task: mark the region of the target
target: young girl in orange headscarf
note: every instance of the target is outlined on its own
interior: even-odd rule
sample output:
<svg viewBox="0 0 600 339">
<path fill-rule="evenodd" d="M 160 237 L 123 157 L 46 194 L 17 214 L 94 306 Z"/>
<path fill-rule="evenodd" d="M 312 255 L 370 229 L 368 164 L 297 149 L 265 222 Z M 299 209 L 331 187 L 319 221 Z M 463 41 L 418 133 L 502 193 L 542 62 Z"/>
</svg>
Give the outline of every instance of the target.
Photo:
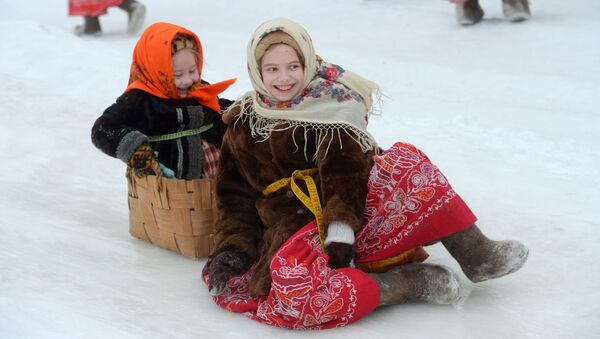
<svg viewBox="0 0 600 339">
<path fill-rule="evenodd" d="M 145 29 L 134 50 L 129 83 L 124 94 L 97 119 L 92 129 L 92 140 L 95 146 L 110 156 L 120 159 L 132 167 L 137 176 L 150 174 L 152 161 L 157 157 L 165 176 L 186 179 L 211 177 L 215 174 L 221 142 L 226 126 L 222 123 L 220 114 L 221 106 L 229 106 L 231 101 L 217 98 L 219 94 L 236 81 L 231 79 L 212 84 L 201 79 L 203 56 L 200 40 L 194 33 L 182 27 L 167 23 L 156 23 Z"/>
</svg>

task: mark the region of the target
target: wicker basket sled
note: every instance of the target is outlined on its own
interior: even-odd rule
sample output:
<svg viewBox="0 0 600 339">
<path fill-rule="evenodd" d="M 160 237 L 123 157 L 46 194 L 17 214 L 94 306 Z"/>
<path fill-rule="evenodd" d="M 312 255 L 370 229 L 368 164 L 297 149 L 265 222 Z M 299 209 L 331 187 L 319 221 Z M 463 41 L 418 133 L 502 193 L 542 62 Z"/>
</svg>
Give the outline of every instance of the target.
<svg viewBox="0 0 600 339">
<path fill-rule="evenodd" d="M 195 179 L 191 180 L 169 179 L 163 177 L 156 161 L 152 166 L 157 175 L 149 175 L 141 177 L 136 177 L 129 168 L 127 172 L 130 234 L 134 237 L 150 242 L 162 248 L 170 250 L 194 259 L 205 257 L 209 255 L 213 247 L 214 222 L 216 218 L 215 183 L 214 179 Z"/>
</svg>

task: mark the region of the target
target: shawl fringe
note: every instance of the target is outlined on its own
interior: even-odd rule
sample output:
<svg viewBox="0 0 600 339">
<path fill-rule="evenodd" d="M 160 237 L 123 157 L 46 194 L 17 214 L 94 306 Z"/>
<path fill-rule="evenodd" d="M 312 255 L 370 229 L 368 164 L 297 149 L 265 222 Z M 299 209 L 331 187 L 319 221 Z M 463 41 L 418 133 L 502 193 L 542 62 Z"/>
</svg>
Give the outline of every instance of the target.
<svg viewBox="0 0 600 339">
<path fill-rule="evenodd" d="M 359 145 L 364 153 L 378 149 L 378 145 L 371 135 L 351 125 L 342 123 L 322 123 L 284 119 L 274 119 L 261 116 L 253 109 L 253 99 L 251 94 L 246 94 L 228 109 L 230 110 L 237 106 L 241 110 L 235 119 L 234 127 L 239 122 L 244 123 L 248 123 L 252 137 L 258 138 L 258 142 L 263 142 L 269 139 L 273 131 L 282 131 L 293 129 L 293 141 L 297 151 L 300 149 L 295 132 L 298 128 L 304 129 L 304 145 L 302 146 L 305 158 L 308 160 L 309 156 L 307 147 L 308 143 L 308 132 L 315 132 L 315 142 L 316 146 L 315 153 L 310 156 L 311 161 L 316 160 L 318 152 L 322 147 L 326 147 L 324 152 L 323 159 L 327 156 L 333 139 L 337 137 L 340 145 L 340 149 L 343 149 L 341 133 L 345 133 L 355 142 Z"/>
</svg>

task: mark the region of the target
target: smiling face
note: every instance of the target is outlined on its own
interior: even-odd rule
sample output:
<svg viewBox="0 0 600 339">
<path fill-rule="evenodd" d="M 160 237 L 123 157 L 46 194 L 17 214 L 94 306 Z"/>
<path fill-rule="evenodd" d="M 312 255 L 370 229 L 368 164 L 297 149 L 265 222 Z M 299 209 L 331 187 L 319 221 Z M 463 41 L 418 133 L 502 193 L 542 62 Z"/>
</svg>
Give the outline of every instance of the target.
<svg viewBox="0 0 600 339">
<path fill-rule="evenodd" d="M 303 89 L 304 77 L 303 65 L 300 60 L 295 50 L 291 47 L 285 44 L 276 44 L 269 47 L 262 58 L 260 68 L 263 82 L 266 88 L 272 96 L 282 103 L 288 101 L 299 95 Z"/>
<path fill-rule="evenodd" d="M 188 89 L 195 83 L 199 81 L 200 76 L 199 75 L 197 63 L 197 55 L 190 49 L 183 49 L 173 54 L 172 61 L 176 87 L 179 94 L 182 98 L 186 97 Z"/>
</svg>

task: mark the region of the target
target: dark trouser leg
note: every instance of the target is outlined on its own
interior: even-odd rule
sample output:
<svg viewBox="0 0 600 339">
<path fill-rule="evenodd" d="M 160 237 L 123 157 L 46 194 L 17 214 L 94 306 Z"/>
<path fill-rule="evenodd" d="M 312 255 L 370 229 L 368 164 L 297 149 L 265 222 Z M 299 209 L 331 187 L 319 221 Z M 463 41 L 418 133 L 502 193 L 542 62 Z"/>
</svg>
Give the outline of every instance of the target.
<svg viewBox="0 0 600 339">
<path fill-rule="evenodd" d="M 480 21 L 484 16 L 484 12 L 480 6 L 478 0 L 468 0 L 462 4 L 456 4 L 456 13 L 459 24 L 464 25 L 471 25 L 476 23 Z"/>
<path fill-rule="evenodd" d="M 380 289 L 380 306 L 412 302 L 427 302 L 439 304 L 449 304 L 455 302 L 460 299 L 460 284 L 455 274 L 446 267 L 428 264 L 414 263 L 413 264 L 403 265 L 395 267 L 384 273 L 369 273 L 369 275 L 378 285 Z"/>
<path fill-rule="evenodd" d="M 101 33 L 101 28 L 99 20 L 100 19 L 96 16 L 84 16 L 84 23 L 83 25 L 79 25 L 75 27 L 75 34 L 80 36 L 83 35 L 96 35 Z"/>
<path fill-rule="evenodd" d="M 88 34 L 92 34 L 101 31 L 101 28 L 98 16 L 86 16 L 84 17 L 85 27 L 85 33 Z"/>
<path fill-rule="evenodd" d="M 473 282 L 479 282 L 503 276 L 514 272 L 521 268 L 527 259 L 528 255 L 528 249 L 520 242 L 511 240 L 501 241 L 495 241 L 491 240 L 484 235 L 476 225 L 474 225 L 466 229 L 453 234 L 441 239 L 442 243 L 452 256 L 457 260 L 466 276 Z"/>
</svg>

